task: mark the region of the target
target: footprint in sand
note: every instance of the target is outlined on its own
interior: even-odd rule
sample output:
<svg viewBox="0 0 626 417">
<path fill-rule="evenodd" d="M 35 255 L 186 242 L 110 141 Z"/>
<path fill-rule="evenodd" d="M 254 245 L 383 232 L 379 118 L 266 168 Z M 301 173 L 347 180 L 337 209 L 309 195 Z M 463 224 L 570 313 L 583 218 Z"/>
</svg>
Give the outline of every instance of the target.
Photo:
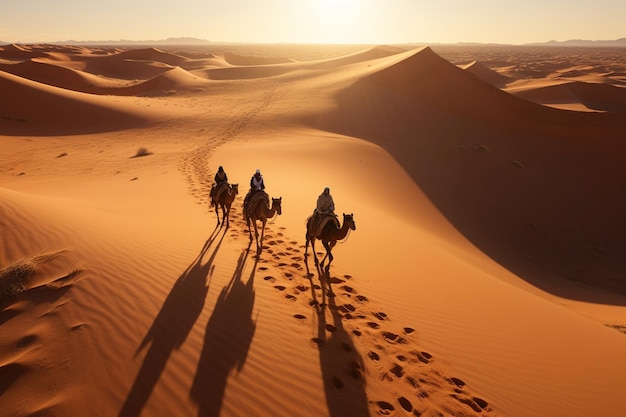
<svg viewBox="0 0 626 417">
<path fill-rule="evenodd" d="M 432 358 L 432 355 L 427 352 L 422 352 L 411 352 L 411 354 L 415 355 L 418 359 L 420 361 L 424 363 L 428 364 Z"/>
<path fill-rule="evenodd" d="M 390 371 L 393 374 L 398 378 L 402 378 L 404 375 L 404 371 L 403 367 L 397 364 L 395 364 Z"/>
<path fill-rule="evenodd" d="M 372 314 L 377 318 L 382 321 L 387 319 L 387 317 L 386 313 L 382 312 L 376 312 Z"/>
<path fill-rule="evenodd" d="M 350 312 L 355 312 L 356 308 L 350 304 L 343 304 L 340 308 L 341 311 L 345 313 Z"/>
<path fill-rule="evenodd" d="M 484 410 L 485 409 L 489 406 L 488 402 L 482 399 L 477 397 L 473 397 L 473 399 L 480 408 Z"/>
<path fill-rule="evenodd" d="M 391 403 L 384 401 L 379 401 L 375 404 L 378 406 L 378 414 L 386 416 L 391 416 L 395 412 L 395 408 L 394 407 Z"/>
<path fill-rule="evenodd" d="M 270 276 L 265 276 L 263 279 L 266 281 L 272 282 L 272 283 L 276 281 L 276 279 L 274 277 Z"/>
<path fill-rule="evenodd" d="M 474 398 L 461 397 L 453 394 L 451 397 L 468 406 L 472 408 L 475 412 L 480 413 L 488 406 L 487 402 L 479 398 L 474 397 Z"/>
<path fill-rule="evenodd" d="M 460 379 L 455 377 L 450 377 L 452 378 L 445 378 L 445 380 L 449 383 L 454 385 L 460 388 L 464 387 L 466 385 L 464 381 Z"/>
<path fill-rule="evenodd" d="M 16 347 L 20 348 L 29 346 L 30 345 L 36 342 L 40 339 L 39 336 L 35 335 L 28 335 L 23 337 L 16 343 Z"/>
<path fill-rule="evenodd" d="M 413 407 L 411 402 L 406 398 L 404 397 L 400 397 L 399 399 L 398 397 L 398 402 L 402 408 L 403 409 L 407 412 L 409 412 L 409 413 L 413 411 Z"/>
</svg>

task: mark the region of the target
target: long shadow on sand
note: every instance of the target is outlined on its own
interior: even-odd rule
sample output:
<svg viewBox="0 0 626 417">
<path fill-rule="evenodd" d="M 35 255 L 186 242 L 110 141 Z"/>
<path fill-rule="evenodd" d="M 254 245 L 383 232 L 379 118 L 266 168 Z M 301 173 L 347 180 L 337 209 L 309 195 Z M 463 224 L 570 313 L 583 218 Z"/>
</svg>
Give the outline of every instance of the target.
<svg viewBox="0 0 626 417">
<path fill-rule="evenodd" d="M 256 323 L 252 316 L 255 298 L 254 285 L 254 278 L 256 267 L 256 259 L 247 282 L 242 281 L 242 277 L 246 264 L 250 248 L 250 244 L 240 255 L 237 266 L 229 283 L 222 289 L 206 328 L 204 343 L 196 374 L 190 393 L 191 399 L 199 405 L 198 417 L 219 417 L 228 378 L 232 370 L 241 371 L 246 361 L 249 349 L 256 327 Z"/>
<path fill-rule="evenodd" d="M 217 241 L 220 229 L 216 228 L 206 242 L 194 261 L 178 278 L 164 302 L 157 316 L 137 350 L 136 355 L 150 343 L 144 360 L 132 387 L 117 417 L 131 417 L 140 415 L 164 369 L 173 351 L 181 346 L 187 337 L 203 308 L 209 287 L 207 279 L 216 255 L 225 235 L 225 230 Z M 203 259 L 214 243 L 215 247 L 208 261 L 202 264 Z"/>
<path fill-rule="evenodd" d="M 335 298 L 331 286 L 331 280 L 329 272 L 321 272 L 318 267 L 318 275 L 321 283 L 322 301 L 318 302 L 312 281 L 313 302 L 318 318 L 318 335 L 315 341 L 318 346 L 320 364 L 329 416 L 333 417 L 354 416 L 365 417 L 369 416 L 368 399 L 365 389 L 366 383 L 364 375 L 364 363 L 352 340 L 350 335 L 343 326 L 341 314 L 338 307 L 335 303 Z M 327 311 L 331 316 L 331 323 L 327 322 Z M 313 275 L 308 273 L 309 278 Z"/>
</svg>

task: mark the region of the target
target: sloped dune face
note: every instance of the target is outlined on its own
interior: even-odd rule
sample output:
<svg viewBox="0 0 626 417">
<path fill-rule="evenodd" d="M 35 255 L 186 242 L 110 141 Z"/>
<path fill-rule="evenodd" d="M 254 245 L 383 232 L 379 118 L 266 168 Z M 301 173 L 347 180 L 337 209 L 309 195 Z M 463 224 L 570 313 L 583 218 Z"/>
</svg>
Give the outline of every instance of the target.
<svg viewBox="0 0 626 417">
<path fill-rule="evenodd" d="M 187 60 L 187 58 L 171 53 L 164 52 L 155 48 L 148 48 L 146 49 L 140 49 L 125 51 L 114 57 L 116 59 L 123 59 L 145 61 L 155 61 L 164 63 L 169 65 L 178 66 L 184 64 Z"/>
<path fill-rule="evenodd" d="M 475 61 L 470 64 L 462 67 L 465 70 L 475 75 L 488 83 L 500 88 L 513 81 L 513 79 L 505 75 L 499 73 L 476 61 Z"/>
<path fill-rule="evenodd" d="M 620 276 L 625 265 L 626 252 L 618 237 L 626 232 L 626 222 L 615 221 L 626 207 L 626 199 L 621 191 L 626 180 L 626 143 L 622 134 L 626 131 L 626 114 L 621 112 L 605 113 L 572 112 L 545 107 L 510 95 L 444 60 L 428 48 L 406 54 L 406 58 L 359 80 L 336 95 L 337 110 L 311 120 L 314 125 L 351 136 L 366 138 L 389 150 L 448 219 L 472 242 L 506 267 L 540 287 L 554 277 L 575 276 L 583 281 L 626 293 L 626 280 L 599 277 Z M 599 257 L 586 248 L 602 240 L 603 255 Z M 553 249 L 565 254 L 559 261 L 545 254 Z M 503 241 L 510 250 L 503 251 Z"/>
<path fill-rule="evenodd" d="M 587 109 L 596 111 L 607 112 L 621 112 L 626 111 L 626 88 L 604 83 L 593 83 L 574 81 L 556 85 L 550 85 L 545 87 L 528 89 L 512 93 L 517 96 L 541 104 L 569 104 L 574 99 Z"/>
<path fill-rule="evenodd" d="M 38 83 L 5 73 L 0 73 L 0 84 L 3 94 L 0 98 L 0 112 L 3 116 L 0 122 L 0 134 L 9 135 L 50 135 L 91 133 L 117 130 L 145 125 L 149 123 L 150 118 L 146 111 L 143 115 L 141 109 L 134 106 L 113 103 L 105 97 L 96 96 L 75 92 Z"/>
</svg>

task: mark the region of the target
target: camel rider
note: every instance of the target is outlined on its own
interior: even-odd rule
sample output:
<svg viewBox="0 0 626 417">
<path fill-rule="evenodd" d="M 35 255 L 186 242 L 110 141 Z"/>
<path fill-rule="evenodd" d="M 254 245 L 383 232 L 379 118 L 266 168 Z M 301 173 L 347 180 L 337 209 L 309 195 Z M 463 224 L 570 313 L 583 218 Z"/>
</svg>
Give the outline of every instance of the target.
<svg viewBox="0 0 626 417">
<path fill-rule="evenodd" d="M 313 223 L 314 229 L 317 236 L 321 232 L 320 227 L 323 219 L 327 216 L 334 216 L 334 211 L 335 207 L 334 203 L 329 187 L 325 187 L 322 193 L 318 196 L 317 203 L 313 216 Z"/>
<path fill-rule="evenodd" d="M 228 182 L 228 178 L 222 166 L 219 166 L 217 173 L 215 175 L 214 179 L 216 184 L 220 185 Z"/>
<path fill-rule="evenodd" d="M 219 166 L 218 170 L 214 177 L 215 182 L 212 186 L 210 194 L 211 198 L 211 206 L 214 206 L 216 201 L 218 198 L 218 193 L 225 188 L 228 184 L 228 178 L 222 166 Z"/>
<path fill-rule="evenodd" d="M 244 199 L 244 213 L 248 212 L 247 211 L 248 204 L 250 200 L 255 193 L 260 191 L 264 191 L 265 187 L 264 180 L 259 169 L 257 169 L 253 175 L 250 180 L 250 189 Z"/>
</svg>

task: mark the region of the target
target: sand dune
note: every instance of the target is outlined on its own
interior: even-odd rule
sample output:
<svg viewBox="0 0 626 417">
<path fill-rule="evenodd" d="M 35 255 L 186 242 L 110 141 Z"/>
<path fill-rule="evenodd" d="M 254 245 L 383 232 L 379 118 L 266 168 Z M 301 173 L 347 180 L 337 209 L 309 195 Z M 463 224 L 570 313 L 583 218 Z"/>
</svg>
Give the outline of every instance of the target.
<svg viewBox="0 0 626 417">
<path fill-rule="evenodd" d="M 547 416 L 598 415 L 616 417 L 623 415 L 626 283 L 624 136 L 626 121 L 619 82 L 620 65 L 609 52 L 551 56 L 521 48 L 518 55 L 500 47 L 376 47 L 229 45 L 161 50 L 40 45 L 0 46 L 0 229 L 0 415 L 189 416 Z M 338 215 L 353 213 L 357 228 L 334 248 L 335 259 L 327 272 L 314 266 L 312 257 L 305 258 L 305 222 L 324 186 L 331 186 Z M 252 172 L 262 170 L 270 197 L 282 197 L 282 214 L 269 220 L 261 248 L 257 248 L 243 217 L 242 204 Z M 219 165 L 239 187 L 228 227 L 217 223 L 215 208 L 209 207 L 208 193 Z M 552 106 L 576 105 L 588 111 L 561 110 Z M 317 257 L 325 251 L 317 242 Z"/>
<path fill-rule="evenodd" d="M 505 87 L 506 85 L 514 80 L 493 70 L 482 64 L 476 61 L 471 63 L 460 67 L 465 70 L 477 76 L 483 80 L 499 88 Z"/>
<path fill-rule="evenodd" d="M 540 104 L 549 104 L 553 105 L 564 104 L 568 104 L 575 100 L 587 108 L 591 110 L 615 112 L 624 111 L 626 108 L 626 88 L 622 88 L 609 84 L 581 82 L 575 81 L 556 85 L 552 85 L 541 88 L 533 88 L 529 90 L 517 91 L 515 95 Z"/>
</svg>

